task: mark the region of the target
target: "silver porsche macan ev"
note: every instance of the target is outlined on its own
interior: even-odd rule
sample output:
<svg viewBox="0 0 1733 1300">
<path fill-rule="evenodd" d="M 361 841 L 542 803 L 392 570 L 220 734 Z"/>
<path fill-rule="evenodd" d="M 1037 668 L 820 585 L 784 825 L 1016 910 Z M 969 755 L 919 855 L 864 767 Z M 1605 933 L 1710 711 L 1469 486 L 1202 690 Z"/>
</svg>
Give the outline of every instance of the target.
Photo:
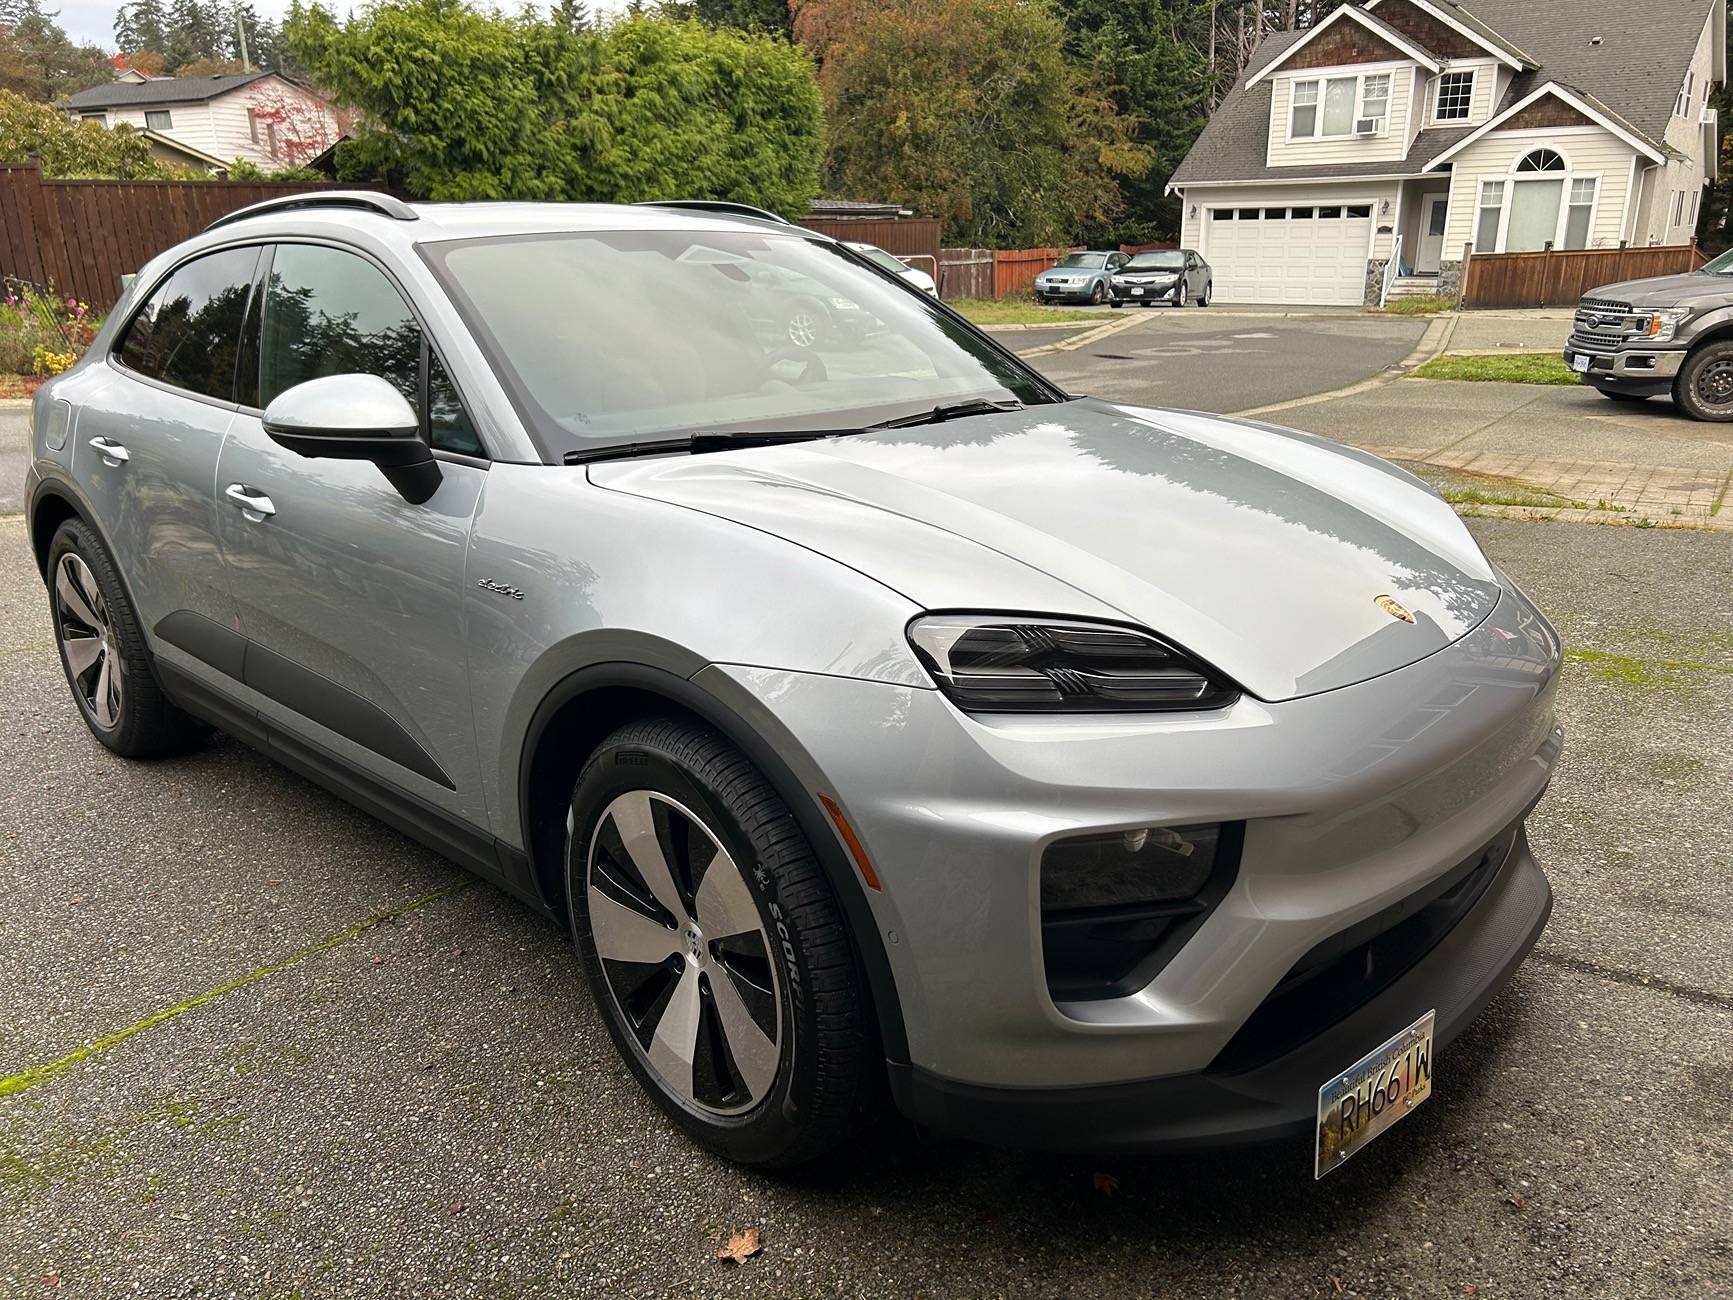
<svg viewBox="0 0 1733 1300">
<path fill-rule="evenodd" d="M 383 195 L 330 193 L 268 202 L 228 217 L 144 267 L 86 356 L 36 397 L 27 515 L 72 696 L 97 740 L 127 758 L 180 753 L 219 727 L 421 839 L 570 928 L 604 1023 L 642 1086 L 695 1139 L 750 1165 L 791 1165 L 830 1150 L 891 1101 L 918 1124 L 991 1142 L 1104 1153 L 1308 1137 L 1321 1175 L 1428 1096 L 1441 1052 L 1513 973 L 1545 925 L 1552 896 L 1522 831 L 1558 756 L 1556 634 L 1423 482 L 1367 454 L 1257 423 L 1068 396 L 949 310 L 836 242 L 752 212 L 695 206 L 407 205 Z"/>
</svg>

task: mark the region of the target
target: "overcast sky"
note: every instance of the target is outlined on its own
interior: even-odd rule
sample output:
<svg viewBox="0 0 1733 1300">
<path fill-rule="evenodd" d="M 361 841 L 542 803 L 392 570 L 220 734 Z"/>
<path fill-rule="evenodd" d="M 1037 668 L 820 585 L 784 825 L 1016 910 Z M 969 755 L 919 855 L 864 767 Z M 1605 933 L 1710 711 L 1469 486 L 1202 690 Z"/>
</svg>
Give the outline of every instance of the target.
<svg viewBox="0 0 1733 1300">
<path fill-rule="evenodd" d="M 60 24 L 75 42 L 96 44 L 111 51 L 114 46 L 113 23 L 117 5 L 114 0 L 44 0 L 43 9 L 50 10 L 58 3 Z M 290 0 L 254 0 L 254 7 L 262 16 L 280 20 L 287 11 Z M 616 12 L 625 8 L 626 0 L 586 0 L 592 12 Z M 352 7 L 347 0 L 336 0 L 330 6 L 342 12 Z"/>
</svg>

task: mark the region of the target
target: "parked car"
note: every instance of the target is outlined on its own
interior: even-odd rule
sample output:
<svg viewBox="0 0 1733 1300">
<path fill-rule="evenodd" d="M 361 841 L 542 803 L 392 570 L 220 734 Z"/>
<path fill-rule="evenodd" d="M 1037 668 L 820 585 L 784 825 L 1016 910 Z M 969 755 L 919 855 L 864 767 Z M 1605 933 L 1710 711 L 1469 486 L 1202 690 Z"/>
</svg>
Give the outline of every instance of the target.
<svg viewBox="0 0 1733 1300">
<path fill-rule="evenodd" d="M 1164 302 L 1183 307 L 1194 302 L 1201 307 L 1208 307 L 1213 289 L 1213 272 L 1199 254 L 1191 250 L 1151 250 L 1137 253 L 1110 278 L 1111 307 L 1119 308 L 1128 304 L 1151 306 Z"/>
<path fill-rule="evenodd" d="M 938 293 L 937 285 L 930 274 L 909 265 L 892 254 L 872 244 L 861 242 L 849 242 L 847 246 L 902 279 L 916 289 L 936 297 Z"/>
<path fill-rule="evenodd" d="M 73 705 L 97 741 L 127 759 L 183 752 L 220 727 L 482 874 L 565 928 L 623 1064 L 678 1127 L 736 1161 L 777 1167 L 817 1158 L 872 1121 L 883 1096 L 924 1126 L 999 1143 L 1102 1152 L 1184 1148 L 1310 1134 L 1324 1173 L 1428 1096 L 1434 1060 L 1510 977 L 1545 925 L 1552 896 L 1522 830 L 1558 758 L 1557 635 L 1425 483 L 1369 454 L 1260 425 L 1071 396 L 929 297 L 905 291 L 824 237 L 770 219 L 633 206 L 408 205 L 388 195 L 329 192 L 274 199 L 231 215 L 145 265 L 83 359 L 36 394 L 26 516 Z M 821 286 L 881 324 L 861 339 L 819 335 L 797 349 L 756 329 L 740 304 L 758 269 Z"/>
<path fill-rule="evenodd" d="M 1127 256 L 1119 252 L 1080 251 L 1066 254 L 1051 267 L 1039 274 L 1033 284 L 1036 301 L 1043 304 L 1058 301 L 1085 301 L 1099 305 L 1107 299 L 1109 281 L 1113 272 L 1125 263 Z"/>
<path fill-rule="evenodd" d="M 1669 394 L 1678 408 L 1696 421 L 1733 422 L 1733 253 L 1730 249 L 1694 272 L 1610 284 L 1593 289 L 1581 299 L 1563 357 L 1583 382 L 1615 401 L 1637 401 Z"/>
</svg>

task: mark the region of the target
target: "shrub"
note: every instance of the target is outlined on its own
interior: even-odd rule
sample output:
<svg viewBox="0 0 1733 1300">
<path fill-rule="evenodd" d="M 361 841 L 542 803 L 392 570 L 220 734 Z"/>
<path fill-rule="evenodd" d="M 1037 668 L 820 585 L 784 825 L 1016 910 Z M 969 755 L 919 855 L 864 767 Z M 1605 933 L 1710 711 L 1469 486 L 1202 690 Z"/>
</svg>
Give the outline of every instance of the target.
<svg viewBox="0 0 1733 1300">
<path fill-rule="evenodd" d="M 41 291 L 34 286 L 8 280 L 0 305 L 0 373 L 46 375 L 56 374 L 70 367 L 91 343 L 102 321 L 84 303 Z"/>
</svg>

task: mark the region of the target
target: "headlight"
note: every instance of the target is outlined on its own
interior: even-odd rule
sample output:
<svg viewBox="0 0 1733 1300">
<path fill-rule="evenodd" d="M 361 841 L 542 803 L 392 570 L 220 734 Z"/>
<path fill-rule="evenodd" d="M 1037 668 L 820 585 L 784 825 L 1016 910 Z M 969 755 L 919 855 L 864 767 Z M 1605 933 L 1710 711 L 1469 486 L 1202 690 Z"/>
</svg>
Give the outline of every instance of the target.
<svg viewBox="0 0 1733 1300">
<path fill-rule="evenodd" d="M 1672 341 L 1679 326 L 1692 314 L 1690 308 L 1674 308 L 1655 311 L 1639 318 L 1637 323 L 1641 334 L 1653 342 L 1662 343 Z"/>
<path fill-rule="evenodd" d="M 1121 626 L 1041 618 L 983 614 L 935 614 L 917 618 L 908 628 L 910 644 L 941 690 L 959 707 L 970 712 L 1147 712 L 1220 708 L 1238 697 L 1238 688 L 1182 652 L 1146 631 Z"/>
</svg>

